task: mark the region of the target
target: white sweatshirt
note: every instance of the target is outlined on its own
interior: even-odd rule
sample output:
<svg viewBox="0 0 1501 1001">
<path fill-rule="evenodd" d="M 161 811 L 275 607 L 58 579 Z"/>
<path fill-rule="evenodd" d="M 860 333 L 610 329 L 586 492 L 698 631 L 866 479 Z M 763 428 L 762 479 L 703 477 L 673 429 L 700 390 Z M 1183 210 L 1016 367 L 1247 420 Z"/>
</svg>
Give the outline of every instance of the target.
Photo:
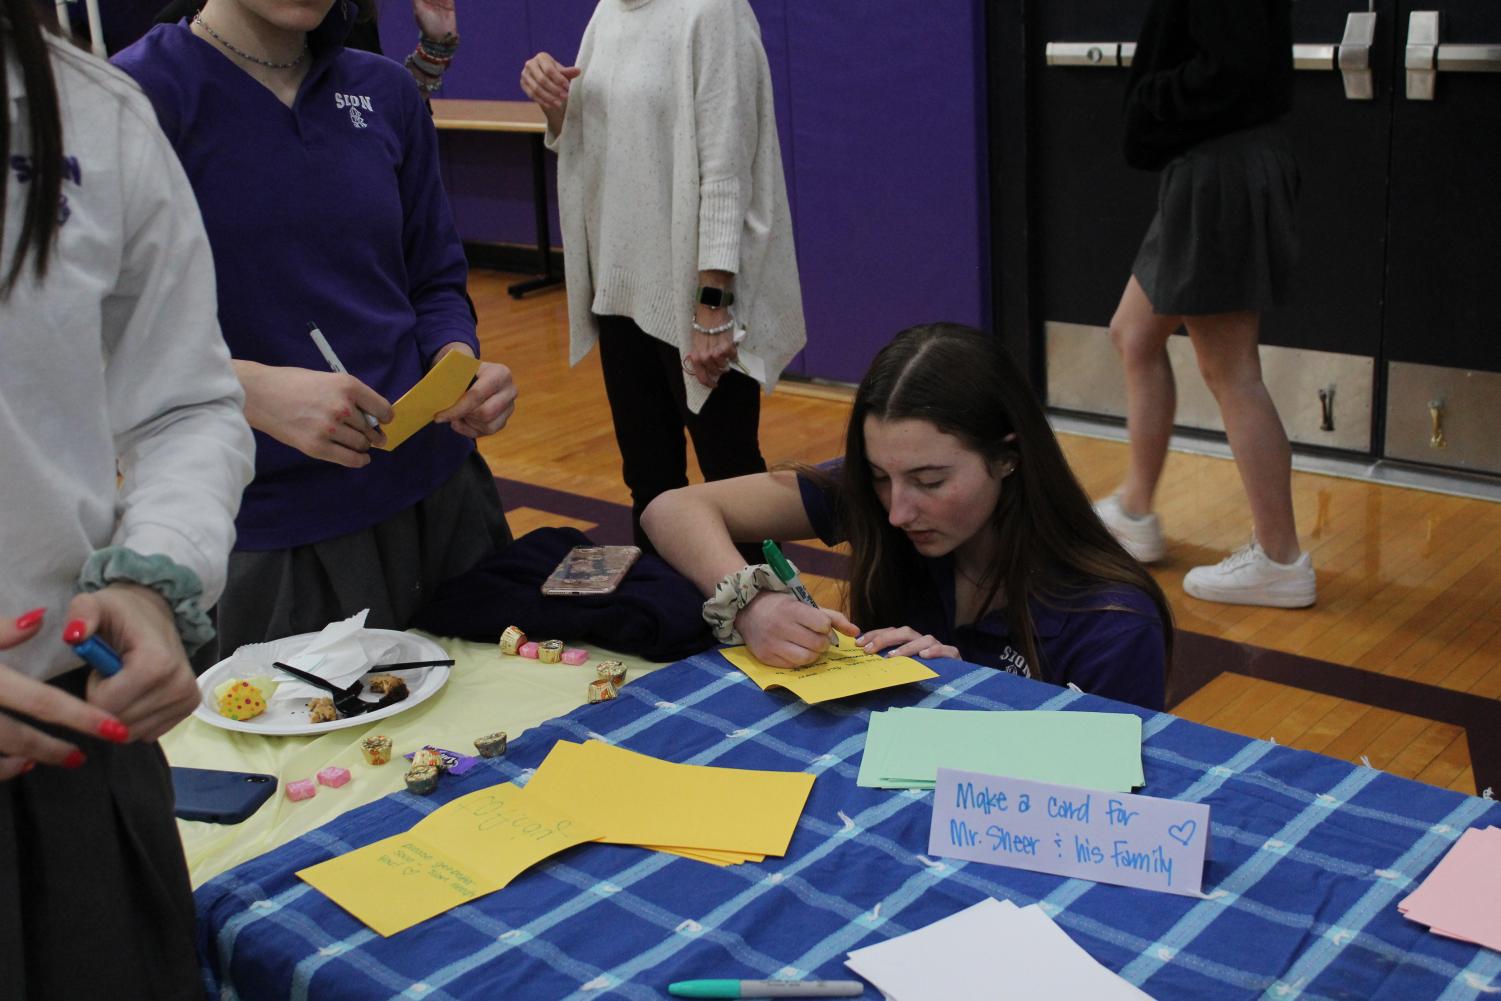
<svg viewBox="0 0 1501 1001">
<path fill-rule="evenodd" d="M 49 40 L 64 122 L 65 176 L 58 243 L 44 283 L 37 285 L 29 259 L 18 286 L 0 304 L 0 615 L 12 618 L 40 605 L 49 612 L 43 632 L 22 646 L 0 652 L 0 662 L 35 677 L 53 677 L 81 663 L 61 642 L 64 615 L 85 560 L 96 550 L 113 544 L 168 557 L 198 574 L 206 590 L 201 604 L 207 609 L 221 592 L 240 494 L 252 475 L 253 440 L 242 414 L 242 395 L 218 328 L 212 256 L 191 189 L 147 99 L 127 76 L 60 40 Z M 5 246 L 0 248 L 0 274 L 8 273 L 24 212 L 30 145 L 20 69 L 12 49 L 7 54 L 8 108 L 13 159 L 6 189 Z"/>
<path fill-rule="evenodd" d="M 577 363 L 598 341 L 597 315 L 629 315 L 647 334 L 677 347 L 684 357 L 691 349 L 691 325 L 700 269 L 735 272 L 736 315 L 748 333 L 739 350 L 764 364 L 767 391 L 806 340 L 790 214 L 775 122 L 770 71 L 755 17 L 746 0 L 601 0 L 584 34 L 577 61 L 583 72 L 573 83 L 561 134 L 548 134 L 548 145 L 559 153 L 558 181 L 570 318 L 570 363 Z M 688 406 L 697 413 L 710 391 L 685 374 Z"/>
</svg>

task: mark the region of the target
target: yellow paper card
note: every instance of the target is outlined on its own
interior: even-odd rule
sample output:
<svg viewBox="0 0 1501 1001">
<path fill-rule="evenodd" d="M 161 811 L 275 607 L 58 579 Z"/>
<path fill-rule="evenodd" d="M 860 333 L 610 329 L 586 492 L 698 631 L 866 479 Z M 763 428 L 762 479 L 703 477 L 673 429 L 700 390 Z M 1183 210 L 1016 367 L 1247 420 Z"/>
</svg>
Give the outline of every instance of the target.
<svg viewBox="0 0 1501 1001">
<path fill-rule="evenodd" d="M 297 875 L 382 936 L 390 936 L 438 914 L 504 887 L 525 869 L 558 852 L 594 838 L 595 834 L 527 789 L 505 784 L 477 791 L 445 805 L 407 831 L 298 872 Z"/>
<path fill-rule="evenodd" d="M 815 778 L 807 773 L 763 771 L 675 764 L 595 741 L 579 745 L 559 740 L 527 785 L 552 802 L 566 803 L 578 822 L 601 832 L 599 841 L 737 854 L 784 855 Z"/>
<path fill-rule="evenodd" d="M 781 687 L 791 692 L 804 702 L 814 704 L 916 681 L 937 677 L 937 673 L 911 657 L 888 657 L 864 652 L 851 637 L 840 634 L 838 645 L 830 648 L 814 663 L 804 668 L 793 669 L 768 666 L 759 661 L 743 646 L 720 650 L 721 654 L 763 690 L 773 687 Z"/>
<path fill-rule="evenodd" d="M 413 387 L 392 405 L 394 416 L 391 422 L 382 426 L 387 438 L 386 443 L 380 447 L 388 451 L 393 450 L 432 421 L 435 415 L 453 405 L 464 394 L 479 368 L 479 360 L 455 349 L 448 353 Z"/>
</svg>

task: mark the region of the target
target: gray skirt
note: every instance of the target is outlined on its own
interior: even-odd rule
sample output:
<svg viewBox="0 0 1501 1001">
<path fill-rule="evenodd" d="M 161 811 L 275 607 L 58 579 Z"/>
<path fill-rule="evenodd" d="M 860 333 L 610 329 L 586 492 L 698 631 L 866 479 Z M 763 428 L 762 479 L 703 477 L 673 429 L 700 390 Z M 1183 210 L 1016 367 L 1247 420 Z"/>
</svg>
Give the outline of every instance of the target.
<svg viewBox="0 0 1501 1001">
<path fill-rule="evenodd" d="M 450 478 L 419 503 L 370 528 L 304 546 L 268 551 L 236 551 L 230 555 L 226 588 L 214 613 L 219 635 L 192 658 L 200 672 L 243 645 L 321 629 L 329 623 L 369 608 L 368 628 L 406 629 L 417 609 L 441 582 L 468 570 L 483 557 L 511 540 L 492 473 L 476 450 Z"/>
<path fill-rule="evenodd" d="M 1201 315 L 1264 310 L 1286 302 L 1298 251 L 1295 209 L 1299 185 L 1298 165 L 1283 131 L 1271 123 L 1203 142 L 1164 167 L 1159 181 L 1158 208 L 1131 269 L 1158 315 Z"/>
</svg>

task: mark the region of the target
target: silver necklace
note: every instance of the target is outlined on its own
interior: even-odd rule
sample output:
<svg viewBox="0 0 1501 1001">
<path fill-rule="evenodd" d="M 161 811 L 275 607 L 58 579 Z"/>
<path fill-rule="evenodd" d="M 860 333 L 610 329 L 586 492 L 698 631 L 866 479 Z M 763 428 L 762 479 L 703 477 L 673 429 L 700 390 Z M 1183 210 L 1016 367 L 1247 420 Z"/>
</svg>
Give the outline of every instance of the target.
<svg viewBox="0 0 1501 1001">
<path fill-rule="evenodd" d="M 308 44 L 305 37 L 303 48 L 296 58 L 289 62 L 276 62 L 260 58 L 243 51 L 235 46 L 216 32 L 201 18 L 201 14 L 195 14 L 192 23 L 199 25 L 213 38 L 234 54 L 250 62 L 266 67 L 276 69 L 287 69 L 294 68 L 302 63 L 308 52 Z"/>
</svg>

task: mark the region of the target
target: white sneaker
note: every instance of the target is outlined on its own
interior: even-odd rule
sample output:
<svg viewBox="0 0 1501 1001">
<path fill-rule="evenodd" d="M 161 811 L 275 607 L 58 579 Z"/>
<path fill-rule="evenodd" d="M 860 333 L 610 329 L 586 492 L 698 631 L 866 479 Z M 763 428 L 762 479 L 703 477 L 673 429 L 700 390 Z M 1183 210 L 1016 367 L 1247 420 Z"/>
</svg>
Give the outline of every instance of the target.
<svg viewBox="0 0 1501 1001">
<path fill-rule="evenodd" d="M 1183 587 L 1188 594 L 1199 599 L 1223 603 L 1286 608 L 1302 608 L 1314 604 L 1316 597 L 1316 579 L 1309 553 L 1303 552 L 1293 563 L 1283 564 L 1272 561 L 1254 540 L 1215 565 L 1193 568 L 1185 575 Z"/>
<path fill-rule="evenodd" d="M 1138 517 L 1127 514 L 1121 507 L 1118 495 L 1113 494 L 1093 504 L 1095 512 L 1114 537 L 1133 558 L 1142 563 L 1151 563 L 1163 559 L 1166 549 L 1158 518 L 1154 513 Z"/>
</svg>

